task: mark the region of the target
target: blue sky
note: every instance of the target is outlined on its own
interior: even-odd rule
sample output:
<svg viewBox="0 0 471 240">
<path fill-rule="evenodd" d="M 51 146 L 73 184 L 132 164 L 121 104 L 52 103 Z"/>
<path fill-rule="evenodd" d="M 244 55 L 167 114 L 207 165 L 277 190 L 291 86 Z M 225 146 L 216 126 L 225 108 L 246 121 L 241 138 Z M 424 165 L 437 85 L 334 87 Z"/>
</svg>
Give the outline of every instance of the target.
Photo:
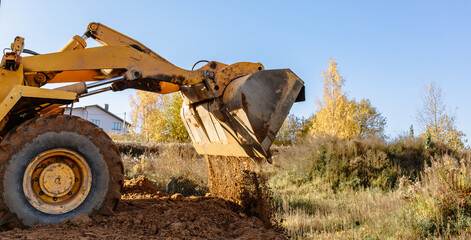
<svg viewBox="0 0 471 240">
<path fill-rule="evenodd" d="M 56 52 L 76 34 L 81 35 L 89 22 L 98 21 L 141 42 L 177 66 L 188 69 L 198 60 L 203 59 L 232 63 L 241 61 L 262 62 L 267 69 L 290 68 L 306 83 L 307 102 L 295 104 L 291 112 L 298 116 L 310 116 L 316 111 L 315 99 L 322 96 L 322 71 L 327 69 L 329 58 L 336 57 L 342 75 L 346 80 L 345 90 L 352 99 L 368 98 L 387 119 L 386 133 L 392 137 L 408 131 L 411 124 L 419 131 L 415 119 L 416 111 L 420 106 L 424 81 L 434 81 L 443 89 L 446 104 L 457 116 L 458 128 L 471 137 L 471 125 L 467 122 L 471 116 L 470 94 L 471 86 L 471 1 L 257 1 L 86 1 L 74 2 L 64 1 L 2 0 L 0 11 L 0 48 L 8 47 L 16 35 L 26 37 L 26 48 L 42 53 Z M 129 95 L 133 94 L 133 89 L 121 92 L 105 94 L 81 100 L 80 105 L 109 103 L 111 111 L 121 116 L 130 112 Z"/>
</svg>

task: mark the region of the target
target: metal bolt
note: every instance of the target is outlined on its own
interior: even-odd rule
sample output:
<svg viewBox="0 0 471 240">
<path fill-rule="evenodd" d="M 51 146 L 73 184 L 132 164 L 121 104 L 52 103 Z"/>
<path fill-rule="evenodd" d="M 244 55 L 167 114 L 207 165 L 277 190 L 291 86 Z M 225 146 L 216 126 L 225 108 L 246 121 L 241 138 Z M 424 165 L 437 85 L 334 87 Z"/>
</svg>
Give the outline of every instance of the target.
<svg viewBox="0 0 471 240">
<path fill-rule="evenodd" d="M 92 23 L 91 25 L 90 23 L 89 30 L 94 31 L 96 31 L 98 29 L 98 25 L 96 23 Z"/>
<path fill-rule="evenodd" d="M 78 182 L 79 180 L 79 178 L 75 178 L 75 182 Z"/>
<path fill-rule="evenodd" d="M 72 164 L 71 163 L 70 168 L 74 168 L 74 165 Z"/>
<path fill-rule="evenodd" d="M 70 191 L 69 190 L 68 195 L 72 195 L 72 192 Z"/>
<path fill-rule="evenodd" d="M 38 182 L 39 180 L 38 176 L 37 178 L 36 176 L 34 179 L 35 182 Z"/>
<path fill-rule="evenodd" d="M 214 69 L 218 66 L 217 65 L 215 62 L 212 62 L 210 65 L 211 68 Z"/>
<path fill-rule="evenodd" d="M 215 75 L 216 74 L 212 71 L 208 71 L 208 76 L 207 74 L 208 78 L 213 79 L 214 79 Z"/>
<path fill-rule="evenodd" d="M 44 74 L 40 73 L 41 74 L 36 74 L 34 78 L 34 80 L 37 84 L 42 85 L 46 82 L 46 76 Z"/>
<path fill-rule="evenodd" d="M 39 195 L 44 195 L 44 193 L 45 192 L 41 191 L 40 190 Z"/>
<path fill-rule="evenodd" d="M 133 74 L 135 78 L 141 78 L 142 76 L 142 74 L 138 71 L 134 71 Z"/>
<path fill-rule="evenodd" d="M 53 197 L 53 201 L 57 201 L 57 197 Z"/>
</svg>

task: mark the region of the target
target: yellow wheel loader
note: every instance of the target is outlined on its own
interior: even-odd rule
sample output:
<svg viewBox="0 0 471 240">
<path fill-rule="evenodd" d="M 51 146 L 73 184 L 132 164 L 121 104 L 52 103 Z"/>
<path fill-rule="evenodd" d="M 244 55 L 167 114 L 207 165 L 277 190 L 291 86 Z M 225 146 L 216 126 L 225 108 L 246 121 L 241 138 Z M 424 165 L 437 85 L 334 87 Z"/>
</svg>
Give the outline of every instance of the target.
<svg viewBox="0 0 471 240">
<path fill-rule="evenodd" d="M 249 157 L 259 159 L 269 159 L 271 144 L 294 102 L 304 100 L 304 84 L 290 69 L 266 70 L 261 63 L 240 62 L 230 65 L 213 61 L 196 70 L 185 70 L 175 66 L 137 41 L 99 23 L 90 23 L 82 37 L 77 35 L 57 53 L 41 54 L 24 48 L 24 38 L 16 37 L 10 48 L 5 50 L 0 67 L 0 228 L 6 229 L 16 224 L 27 226 L 56 224 L 81 214 L 112 214 L 119 200 L 123 182 L 123 167 L 117 147 L 104 131 L 89 121 L 67 114 L 64 107 L 78 101 L 82 98 L 107 91 L 119 91 L 130 88 L 165 94 L 179 91 L 184 99 L 181 116 L 198 154 L 210 156 Z M 71 83 L 65 86 L 54 89 L 41 88 L 49 83 Z M 87 48 L 87 38 L 92 38 L 103 46 L 93 48 Z M 22 52 L 31 55 L 22 57 Z"/>
</svg>

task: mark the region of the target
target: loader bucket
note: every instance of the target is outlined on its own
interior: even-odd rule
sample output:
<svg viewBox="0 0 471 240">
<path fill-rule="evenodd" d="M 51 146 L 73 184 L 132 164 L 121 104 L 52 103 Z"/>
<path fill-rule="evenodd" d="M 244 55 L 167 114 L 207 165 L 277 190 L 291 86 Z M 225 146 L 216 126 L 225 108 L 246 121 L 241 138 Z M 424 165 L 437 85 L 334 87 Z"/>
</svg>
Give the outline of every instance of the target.
<svg viewBox="0 0 471 240">
<path fill-rule="evenodd" d="M 270 157 L 269 149 L 275 138 L 276 134 L 282 125 L 298 95 L 304 94 L 303 89 L 304 83 L 290 69 L 280 69 L 276 70 L 264 70 L 232 80 L 226 88 L 222 97 L 201 103 L 183 104 L 181 114 L 194 146 L 198 153 L 202 155 L 211 155 L 264 158 Z"/>
</svg>

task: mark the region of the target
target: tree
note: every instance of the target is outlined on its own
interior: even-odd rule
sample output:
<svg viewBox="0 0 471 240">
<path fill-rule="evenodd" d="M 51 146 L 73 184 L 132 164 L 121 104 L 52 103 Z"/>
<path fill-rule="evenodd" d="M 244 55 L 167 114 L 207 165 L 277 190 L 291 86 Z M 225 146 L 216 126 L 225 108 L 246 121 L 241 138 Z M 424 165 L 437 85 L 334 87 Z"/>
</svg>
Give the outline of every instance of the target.
<svg viewBox="0 0 471 240">
<path fill-rule="evenodd" d="M 354 99 L 350 103 L 354 106 L 350 107 L 354 110 L 353 116 L 354 126 L 354 131 L 353 135 L 361 136 L 372 135 L 382 135 L 384 131 L 384 128 L 386 124 L 386 120 L 376 108 L 372 106 L 368 99 L 363 99 L 357 103 Z"/>
<path fill-rule="evenodd" d="M 305 136 L 308 132 L 312 122 L 308 119 L 303 118 L 305 117 L 300 118 L 295 116 L 291 114 L 285 120 L 282 126 L 278 132 L 274 142 L 275 145 L 290 145 L 294 143 L 299 139 Z"/>
<path fill-rule="evenodd" d="M 345 139 L 349 139 L 355 136 L 363 136 L 373 134 L 377 134 L 382 135 L 386 124 L 386 120 L 376 108 L 372 106 L 369 100 L 363 99 L 359 102 L 347 98 L 346 93 L 342 90 L 345 80 L 341 76 L 334 58 L 331 58 L 328 71 L 322 73 L 324 81 L 323 92 L 323 101 L 317 100 L 318 109 L 312 120 L 312 134 L 316 136 L 327 135 L 336 136 Z"/>
<path fill-rule="evenodd" d="M 316 102 L 318 109 L 313 119 L 313 126 L 312 130 L 314 135 L 334 135 L 343 138 L 349 137 L 349 128 L 351 128 L 352 118 L 350 106 L 352 107 L 348 102 L 346 95 L 341 88 L 344 85 L 345 81 L 341 76 L 334 58 L 331 58 L 328 71 L 323 71 L 322 74 L 324 81 L 322 101 L 318 100 Z"/>
<path fill-rule="evenodd" d="M 414 128 L 412 124 L 410 126 L 409 132 L 409 136 L 410 138 L 414 138 L 415 134 L 414 132 Z"/>
<path fill-rule="evenodd" d="M 132 109 L 131 115 L 134 125 L 134 132 L 140 132 L 148 141 L 151 140 L 159 142 L 188 142 L 189 138 L 188 134 L 180 116 L 180 110 L 183 100 L 179 93 L 167 94 L 159 94 L 142 91 L 137 91 L 135 96 L 131 96 L 130 100 Z"/>
<path fill-rule="evenodd" d="M 441 88 L 439 87 L 433 82 L 427 83 L 426 81 L 425 86 L 425 90 L 422 99 L 422 107 L 417 112 L 417 120 L 423 131 L 421 135 L 424 138 L 428 136 L 432 141 L 444 143 L 454 150 L 459 150 L 464 148 L 464 140 L 465 134 L 456 128 L 456 119 L 455 115 L 448 112 L 444 100 L 444 95 Z"/>
</svg>

